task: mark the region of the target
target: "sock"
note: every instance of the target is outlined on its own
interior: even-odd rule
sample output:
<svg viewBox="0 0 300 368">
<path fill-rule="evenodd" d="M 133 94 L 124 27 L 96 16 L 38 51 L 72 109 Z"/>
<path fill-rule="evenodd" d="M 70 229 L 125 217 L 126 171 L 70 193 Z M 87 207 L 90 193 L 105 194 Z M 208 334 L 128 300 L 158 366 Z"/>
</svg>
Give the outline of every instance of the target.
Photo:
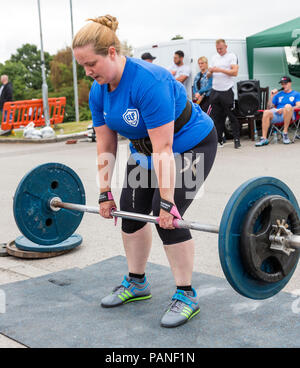
<svg viewBox="0 0 300 368">
<path fill-rule="evenodd" d="M 145 274 L 146 273 L 142 274 L 138 274 L 132 273 L 129 272 L 129 277 L 133 279 L 134 279 L 134 281 L 140 282 L 144 280 Z"/>
<path fill-rule="evenodd" d="M 178 289 L 185 291 L 192 291 L 192 286 L 190 285 L 186 285 L 188 286 L 177 286 L 177 290 L 180 290 Z"/>
</svg>

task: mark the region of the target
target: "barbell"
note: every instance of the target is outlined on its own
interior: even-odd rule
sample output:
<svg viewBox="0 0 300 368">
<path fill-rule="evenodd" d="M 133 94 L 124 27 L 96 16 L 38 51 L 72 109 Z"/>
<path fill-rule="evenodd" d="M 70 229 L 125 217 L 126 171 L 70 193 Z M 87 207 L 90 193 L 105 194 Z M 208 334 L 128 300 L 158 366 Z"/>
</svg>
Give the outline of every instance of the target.
<svg viewBox="0 0 300 368">
<path fill-rule="evenodd" d="M 264 299 L 274 296 L 286 285 L 294 273 L 299 259 L 300 247 L 300 210 L 295 196 L 286 184 L 274 177 L 257 177 L 249 180 L 238 187 L 231 196 L 224 210 L 219 226 L 197 223 L 199 222 L 174 219 L 174 227 L 183 228 L 219 234 L 219 256 L 222 268 L 226 278 L 233 288 L 243 296 L 253 299 Z M 99 208 L 87 206 L 84 187 L 78 175 L 68 166 L 58 163 L 47 163 L 38 166 L 25 175 L 16 189 L 13 206 L 16 223 L 19 229 L 27 239 L 35 244 L 37 249 L 43 247 L 51 251 L 51 247 L 58 249 L 60 244 L 69 239 L 78 227 L 85 212 L 99 214 Z M 110 213 L 115 217 L 158 224 L 159 219 L 155 216 L 123 211 L 114 210 Z"/>
</svg>

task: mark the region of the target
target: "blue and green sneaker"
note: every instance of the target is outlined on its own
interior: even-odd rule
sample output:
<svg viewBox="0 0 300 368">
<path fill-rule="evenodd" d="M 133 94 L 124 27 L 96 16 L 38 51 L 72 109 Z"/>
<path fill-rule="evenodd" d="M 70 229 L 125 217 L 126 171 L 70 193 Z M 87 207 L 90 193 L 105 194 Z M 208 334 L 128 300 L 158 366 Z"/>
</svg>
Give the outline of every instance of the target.
<svg viewBox="0 0 300 368">
<path fill-rule="evenodd" d="M 256 147 L 259 147 L 264 146 L 269 144 L 269 140 L 265 138 L 261 137 L 258 143 L 257 141 L 255 144 Z"/>
<path fill-rule="evenodd" d="M 146 278 L 146 276 L 142 282 L 135 281 L 137 279 L 133 279 L 128 276 L 124 276 L 124 279 L 121 284 L 113 289 L 112 293 L 105 297 L 101 301 L 101 306 L 105 308 L 109 308 L 119 306 L 126 303 L 136 301 L 149 299 L 152 298 L 150 285 Z"/>
<path fill-rule="evenodd" d="M 175 294 L 173 295 L 171 304 L 170 305 L 161 320 L 161 326 L 164 327 L 170 328 L 179 326 L 185 323 L 200 312 L 199 302 L 199 298 L 196 292 L 192 287 L 192 291 L 177 290 Z"/>
</svg>

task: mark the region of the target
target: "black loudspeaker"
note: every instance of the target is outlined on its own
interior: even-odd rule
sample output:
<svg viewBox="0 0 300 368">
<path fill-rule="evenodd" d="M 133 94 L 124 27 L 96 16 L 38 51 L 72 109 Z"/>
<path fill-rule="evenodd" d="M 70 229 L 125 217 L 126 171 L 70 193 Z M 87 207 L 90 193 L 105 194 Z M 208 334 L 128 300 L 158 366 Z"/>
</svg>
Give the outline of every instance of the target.
<svg viewBox="0 0 300 368">
<path fill-rule="evenodd" d="M 260 84 L 258 80 L 248 80 L 244 81 L 240 81 L 237 83 L 238 99 L 238 104 L 240 113 L 245 116 L 250 115 L 255 115 L 260 108 Z"/>
</svg>

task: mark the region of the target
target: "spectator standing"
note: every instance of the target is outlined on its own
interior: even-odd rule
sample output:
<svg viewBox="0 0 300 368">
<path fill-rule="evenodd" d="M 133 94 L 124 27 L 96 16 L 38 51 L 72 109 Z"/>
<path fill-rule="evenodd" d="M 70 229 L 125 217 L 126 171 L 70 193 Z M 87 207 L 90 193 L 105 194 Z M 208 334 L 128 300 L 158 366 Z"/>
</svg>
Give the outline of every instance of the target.
<svg viewBox="0 0 300 368">
<path fill-rule="evenodd" d="M 213 118 L 218 134 L 218 141 L 221 146 L 223 145 L 223 135 L 225 127 L 225 122 L 227 115 L 231 123 L 234 140 L 234 148 L 240 148 L 240 128 L 238 120 L 233 111 L 234 107 L 234 94 L 233 89 L 234 83 L 234 79 L 238 74 L 238 63 L 237 56 L 233 53 L 227 51 L 227 46 L 225 40 L 219 38 L 216 42 L 216 47 L 217 53 L 212 60 L 212 66 L 209 70 L 209 76 L 212 76 L 213 80 L 212 85 L 212 90 L 210 96 L 210 103 L 212 108 L 211 117 Z"/>
<path fill-rule="evenodd" d="M 211 91 L 212 85 L 212 78 L 208 78 L 208 59 L 204 56 L 203 56 L 198 59 L 198 66 L 199 64 L 200 71 L 195 77 L 193 85 L 193 90 L 194 98 L 204 112 L 207 112 L 208 109 L 210 104 L 209 100 L 209 96 Z"/>
<path fill-rule="evenodd" d="M 145 54 L 144 52 L 141 56 L 141 59 L 146 61 L 152 63 L 155 58 L 156 60 L 156 57 L 152 56 L 151 53 L 147 52 Z"/>
<path fill-rule="evenodd" d="M 184 58 L 184 52 L 180 50 L 179 50 L 174 53 L 174 63 L 169 69 L 169 70 L 176 80 L 182 83 L 184 86 L 186 90 L 188 97 L 191 98 L 191 94 L 189 90 L 188 89 L 188 78 L 190 77 L 191 71 L 190 67 L 183 62 Z"/>
<path fill-rule="evenodd" d="M 10 83 L 7 75 L 1 75 L 0 81 L 1 79 L 0 96 L 0 109 L 2 114 L 3 107 L 5 102 L 8 102 L 13 100 L 13 90 L 11 82 Z"/>
</svg>

